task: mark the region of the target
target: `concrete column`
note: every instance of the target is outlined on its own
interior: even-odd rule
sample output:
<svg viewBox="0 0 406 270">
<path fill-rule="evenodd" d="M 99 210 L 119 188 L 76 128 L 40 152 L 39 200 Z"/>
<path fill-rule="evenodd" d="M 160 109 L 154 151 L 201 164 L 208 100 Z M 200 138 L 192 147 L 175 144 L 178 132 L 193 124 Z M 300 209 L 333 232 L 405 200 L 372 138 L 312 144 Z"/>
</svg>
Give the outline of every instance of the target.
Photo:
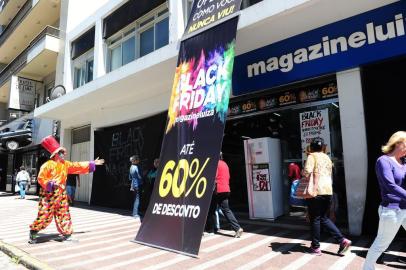
<svg viewBox="0 0 406 270">
<path fill-rule="evenodd" d="M 69 56 L 69 48 L 65 49 L 66 38 L 67 22 L 68 15 L 69 1 L 61 1 L 60 16 L 59 25 L 60 33 L 59 50 L 57 58 L 56 68 L 55 75 L 55 85 L 57 85 L 61 84 L 65 86 L 65 80 L 64 76 L 65 72 L 65 60 L 64 62 L 66 52 L 67 52 Z"/>
<path fill-rule="evenodd" d="M 98 78 L 106 74 L 105 55 L 106 49 L 105 51 L 105 46 L 103 38 L 103 26 L 102 19 L 100 19 L 96 21 L 95 28 L 95 34 L 94 55 L 94 74 L 93 72 L 94 79 Z"/>
<path fill-rule="evenodd" d="M 367 154 L 366 127 L 365 128 L 364 110 L 360 70 L 357 68 L 337 73 L 337 80 L 339 100 L 342 137 L 344 158 L 345 176 L 348 214 L 349 232 L 352 235 L 360 235 L 362 232 L 362 225 L 365 207 L 367 180 L 368 163 Z"/>
<path fill-rule="evenodd" d="M 169 43 L 171 43 L 178 42 L 182 36 L 184 31 L 185 25 L 184 21 L 183 6 L 185 2 L 186 1 L 173 0 L 169 0 Z"/>
</svg>

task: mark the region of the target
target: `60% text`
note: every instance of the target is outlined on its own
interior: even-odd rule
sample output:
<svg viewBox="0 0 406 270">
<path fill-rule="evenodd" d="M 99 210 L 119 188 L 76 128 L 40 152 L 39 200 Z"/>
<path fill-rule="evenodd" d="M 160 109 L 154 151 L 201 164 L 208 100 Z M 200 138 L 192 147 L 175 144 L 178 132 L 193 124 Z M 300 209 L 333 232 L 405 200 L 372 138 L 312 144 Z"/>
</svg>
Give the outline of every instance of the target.
<svg viewBox="0 0 406 270">
<path fill-rule="evenodd" d="M 159 195 L 162 197 L 166 197 L 171 190 L 173 197 L 178 198 L 186 191 L 185 197 L 189 195 L 192 190 L 195 189 L 195 194 L 197 198 L 201 198 L 205 192 L 207 184 L 207 179 L 204 177 L 200 177 L 210 159 L 208 157 L 201 168 L 200 165 L 199 160 L 196 158 L 189 164 L 188 160 L 184 159 L 179 160 L 178 165 L 174 160 L 170 160 L 166 163 L 164 168 L 160 179 L 159 190 Z M 186 190 L 186 184 L 188 179 L 193 179 L 191 186 Z M 179 177 L 182 170 L 182 178 L 179 184 Z"/>
</svg>

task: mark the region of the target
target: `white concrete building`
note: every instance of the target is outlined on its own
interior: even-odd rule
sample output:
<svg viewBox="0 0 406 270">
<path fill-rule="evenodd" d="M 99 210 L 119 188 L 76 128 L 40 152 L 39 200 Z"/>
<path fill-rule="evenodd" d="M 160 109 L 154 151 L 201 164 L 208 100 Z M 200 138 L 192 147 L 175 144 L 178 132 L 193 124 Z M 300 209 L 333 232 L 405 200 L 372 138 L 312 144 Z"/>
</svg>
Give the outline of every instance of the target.
<svg viewBox="0 0 406 270">
<path fill-rule="evenodd" d="M 276 136 L 282 140 L 284 172 L 287 176 L 287 165 L 292 162 L 301 163 L 302 155 L 300 145 L 304 135 L 299 123 L 299 115 L 305 111 L 326 110 L 329 114 L 329 127 L 331 155 L 337 169 L 335 175 L 340 209 L 337 214 L 352 234 L 359 235 L 362 231 L 367 193 L 367 180 L 373 176 L 373 156 L 368 164 L 367 132 L 365 108 L 366 90 L 363 81 L 370 75 L 362 73 L 368 65 L 391 59 L 402 59 L 406 52 L 399 44 L 405 44 L 404 29 L 405 7 L 403 1 L 296 0 L 282 1 L 266 0 L 260 1 L 244 0 L 238 26 L 235 69 L 238 76 L 233 84 L 233 96 L 230 107 L 235 109 L 231 114 L 225 135 L 234 135 L 232 139 L 224 137 L 225 157 L 229 148 L 230 167 L 237 172 L 243 163 L 244 153 L 235 137 Z M 167 111 L 180 40 L 192 1 L 184 0 L 158 0 L 152 1 L 130 0 L 68 0 L 62 1 L 60 27 L 66 33 L 59 49 L 56 73 L 56 83 L 66 86 L 67 94 L 35 109 L 35 117 L 61 120 L 61 139 L 63 144 L 72 150 L 72 159 L 92 159 L 95 154 L 95 132 L 147 118 Z M 90 176 L 86 184 L 79 189 L 79 201 L 99 202 L 97 190 L 91 187 L 94 183 Z M 245 174 L 240 172 L 240 179 L 234 184 L 239 201 L 234 203 L 242 207 L 247 204 Z M 260 99 L 274 98 L 294 95 L 294 103 L 260 107 Z M 323 88 L 327 85 L 333 88 L 330 96 L 319 93 L 314 99 L 299 96 L 301 90 Z M 123 159 L 123 164 L 119 170 L 125 176 L 127 158 Z M 244 104 L 255 105 L 251 112 L 244 111 Z M 107 205 L 121 207 L 126 203 L 121 204 Z M 379 197 L 372 197 L 378 204 Z M 383 132 L 380 136 L 386 138 L 387 134 Z"/>
</svg>

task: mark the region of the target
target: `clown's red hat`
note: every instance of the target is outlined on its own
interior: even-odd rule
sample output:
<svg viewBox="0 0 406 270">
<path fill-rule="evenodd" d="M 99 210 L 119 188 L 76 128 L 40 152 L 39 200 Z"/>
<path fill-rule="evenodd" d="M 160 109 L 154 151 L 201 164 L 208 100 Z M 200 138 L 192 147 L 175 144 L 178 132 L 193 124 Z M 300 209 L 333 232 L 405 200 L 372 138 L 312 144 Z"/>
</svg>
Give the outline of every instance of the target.
<svg viewBox="0 0 406 270">
<path fill-rule="evenodd" d="M 62 150 L 63 151 L 66 153 L 66 149 L 65 148 L 60 146 L 60 145 L 52 135 L 50 135 L 42 139 L 41 144 L 50 154 L 51 152 L 51 158 L 57 153 Z"/>
</svg>

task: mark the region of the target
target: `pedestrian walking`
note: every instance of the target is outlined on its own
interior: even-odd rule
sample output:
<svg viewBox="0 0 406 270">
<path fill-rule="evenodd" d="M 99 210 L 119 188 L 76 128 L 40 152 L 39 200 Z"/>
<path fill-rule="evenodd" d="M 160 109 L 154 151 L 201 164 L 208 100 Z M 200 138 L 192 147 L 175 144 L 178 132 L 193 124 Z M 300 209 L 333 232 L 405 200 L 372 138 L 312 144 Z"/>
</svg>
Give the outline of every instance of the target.
<svg viewBox="0 0 406 270">
<path fill-rule="evenodd" d="M 67 178 L 67 185 L 66 187 L 69 205 L 72 206 L 74 205 L 76 187 L 80 187 L 80 178 L 79 174 L 69 174 Z"/>
<path fill-rule="evenodd" d="M 332 200 L 333 189 L 332 186 L 332 160 L 323 151 L 324 142 L 322 138 L 314 138 L 310 144 L 310 153 L 306 161 L 303 172 L 304 177 L 310 178 L 312 174 L 317 176 L 317 180 L 314 186 L 317 190 L 317 196 L 306 200 L 308 207 L 308 212 L 311 226 L 312 240 L 310 249 L 311 253 L 318 256 L 322 254 L 320 248 L 320 231 L 322 226 L 328 231 L 339 244 L 338 254 L 342 254 L 348 250 L 351 245 L 351 241 L 345 238 L 337 227 L 328 217 Z"/>
<path fill-rule="evenodd" d="M 288 177 L 290 181 L 291 182 L 292 182 L 301 178 L 300 172 L 300 168 L 298 164 L 293 162 L 291 162 L 288 166 Z"/>
<path fill-rule="evenodd" d="M 242 236 L 243 230 L 234 215 L 229 206 L 228 200 L 230 196 L 230 184 L 229 186 L 230 176 L 229 167 L 223 159 L 222 153 L 220 153 L 220 161 L 219 159 L 216 175 L 216 191 L 215 195 L 217 204 L 219 208 L 228 222 L 231 226 L 234 231 L 234 237 L 238 238 Z"/>
<path fill-rule="evenodd" d="M 17 174 L 16 179 L 17 184 L 19 188 L 20 196 L 21 199 L 25 199 L 25 196 L 26 190 L 29 184 L 31 179 L 29 173 L 26 171 L 24 166 L 22 166 L 21 165 L 20 170 Z"/>
<path fill-rule="evenodd" d="M 42 140 L 41 145 L 51 154 L 50 159 L 42 165 L 38 174 L 38 182 L 41 187 L 39 195 L 38 215 L 34 222 L 30 226 L 29 243 L 36 243 L 38 238 L 38 232 L 46 228 L 51 222 L 54 217 L 58 232 L 62 235 L 63 240 L 72 240 L 71 236 L 73 232 L 66 189 L 67 174 L 85 174 L 95 171 L 97 165 L 104 165 L 104 159 L 97 159 L 93 161 L 73 162 L 64 159 L 68 151 L 59 144 L 53 136 L 48 136 Z"/>
<path fill-rule="evenodd" d="M 363 267 L 364 270 L 370 270 L 375 269 L 375 264 L 380 255 L 388 248 L 401 226 L 406 229 L 406 191 L 404 187 L 406 172 L 406 165 L 402 163 L 402 159 L 406 154 L 406 131 L 398 131 L 391 136 L 386 144 L 381 148 L 383 155 L 378 158 L 376 163 L 375 170 L 380 188 L 381 198 L 381 202 L 378 209 L 379 219 L 379 223 L 377 235 L 373 243 L 369 249 Z"/>
<path fill-rule="evenodd" d="M 142 187 L 142 173 L 141 169 L 139 165 L 140 160 L 138 155 L 134 155 L 130 157 L 131 166 L 130 167 L 129 173 L 130 189 L 134 194 L 134 199 L 132 216 L 135 218 L 141 218 L 140 216 L 141 214 L 139 210 L 140 200 L 140 191 Z"/>
</svg>

